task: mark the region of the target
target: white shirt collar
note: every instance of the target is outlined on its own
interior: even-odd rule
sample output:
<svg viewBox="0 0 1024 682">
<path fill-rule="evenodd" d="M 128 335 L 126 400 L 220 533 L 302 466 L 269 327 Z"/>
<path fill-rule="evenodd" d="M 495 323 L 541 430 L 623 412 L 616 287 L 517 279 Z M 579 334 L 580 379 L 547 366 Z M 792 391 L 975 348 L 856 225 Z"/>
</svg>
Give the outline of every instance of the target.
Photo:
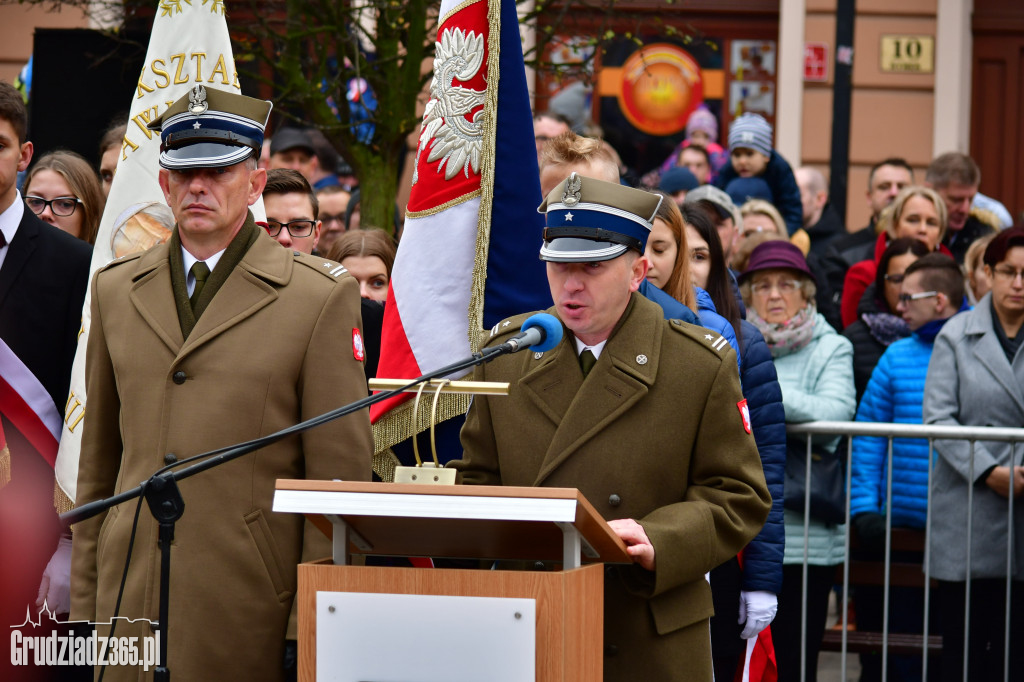
<svg viewBox="0 0 1024 682">
<path fill-rule="evenodd" d="M 6 245 L 0 249 L 0 268 L 6 257 L 9 245 L 13 240 L 26 210 L 25 204 L 19 191 L 16 190 L 16 195 L 15 199 L 7 209 L 0 214 L 0 232 L 2 232 L 6 240 Z"/>
<path fill-rule="evenodd" d="M 182 245 L 181 250 L 184 270 L 186 275 L 186 285 L 189 296 L 192 294 L 195 283 L 195 278 L 190 272 L 191 268 L 199 259 L 194 256 Z M 204 261 L 212 273 L 220 259 L 226 250 L 226 246 L 225 248 L 211 256 Z"/>
<path fill-rule="evenodd" d="M 590 349 L 596 359 L 599 358 L 607 342 L 607 339 L 597 344 L 590 346 L 588 346 L 579 339 L 574 337 L 578 356 L 586 349 Z"/>
</svg>

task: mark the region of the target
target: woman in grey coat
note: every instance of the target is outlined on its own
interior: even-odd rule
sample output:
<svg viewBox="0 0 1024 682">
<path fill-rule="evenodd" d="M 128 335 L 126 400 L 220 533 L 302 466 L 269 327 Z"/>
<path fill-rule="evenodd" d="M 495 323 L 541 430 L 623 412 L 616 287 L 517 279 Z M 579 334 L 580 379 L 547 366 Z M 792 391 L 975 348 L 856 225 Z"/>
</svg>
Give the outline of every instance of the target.
<svg viewBox="0 0 1024 682">
<path fill-rule="evenodd" d="M 931 575 L 940 581 L 940 606 L 944 641 L 941 667 L 944 680 L 963 680 L 964 630 L 967 582 L 970 578 L 970 603 L 968 665 L 971 680 L 1003 679 L 1008 537 L 1024 527 L 1024 445 L 977 441 L 972 450 L 969 441 L 935 440 L 937 456 L 932 481 L 930 549 Z M 1024 355 L 1020 351 L 1024 321 L 1024 226 L 998 234 L 985 251 L 984 264 L 994 287 L 973 310 L 953 317 L 938 335 L 928 369 L 923 408 L 925 424 L 1020 427 L 1024 422 Z M 1014 538 L 1011 574 L 1011 641 L 1021 642 L 1024 628 L 1024 538 Z M 1010 647 L 1010 679 L 1024 679 L 1024 658 L 1019 647 Z M 1009 523 L 1011 481 L 1013 500 L 1013 525 Z M 972 513 L 968 548 L 968 496 Z"/>
</svg>

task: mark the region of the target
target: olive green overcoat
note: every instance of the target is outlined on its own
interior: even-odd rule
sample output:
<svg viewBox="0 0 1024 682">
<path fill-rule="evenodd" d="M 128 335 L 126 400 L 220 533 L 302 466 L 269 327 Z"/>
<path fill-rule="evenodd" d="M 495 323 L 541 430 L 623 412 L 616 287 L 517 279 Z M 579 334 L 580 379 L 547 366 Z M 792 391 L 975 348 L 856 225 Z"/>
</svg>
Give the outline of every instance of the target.
<svg viewBox="0 0 1024 682">
<path fill-rule="evenodd" d="M 92 319 L 87 358 L 87 401 L 77 495 L 79 505 L 136 486 L 169 461 L 263 436 L 367 396 L 362 364 L 353 348 L 353 331 L 361 328 L 359 291 L 356 281 L 336 263 L 285 249 L 260 229 L 258 237 L 212 298 L 187 339 L 183 339 L 172 291 L 168 243 L 115 262 L 95 275 L 91 305 Z M 179 482 L 186 512 L 177 524 L 171 559 L 169 664 L 174 680 L 281 680 L 285 638 L 295 638 L 296 563 L 330 555 L 330 541 L 299 515 L 271 512 L 275 481 L 280 478 L 369 480 L 372 445 L 368 414 L 363 410 Z M 71 618 L 104 622 L 112 615 L 126 556 L 135 504 L 129 502 L 74 527 Z M 120 616 L 157 621 L 159 574 L 158 530 L 148 510 L 142 509 Z M 150 679 L 139 667 L 108 667 L 105 680 Z M 149 624 L 118 624 L 117 635 L 149 635 Z"/>
<path fill-rule="evenodd" d="M 557 347 L 541 355 L 529 351 L 503 357 L 477 369 L 474 379 L 512 383 L 508 397 L 475 397 L 462 433 L 464 460 L 454 463 L 465 484 L 577 487 L 606 519 L 634 518 L 643 526 L 657 553 L 654 573 L 635 566 L 610 568 L 605 575 L 605 680 L 711 680 L 708 620 L 714 611 L 705 573 L 731 557 L 759 532 L 771 503 L 753 436 L 745 429 L 735 351 L 716 333 L 678 321 L 665 321 L 660 307 L 635 293 L 590 374 L 583 379 L 574 339 L 568 331 Z M 496 326 L 487 345 L 501 342 L 521 327 L 522 317 Z"/>
</svg>

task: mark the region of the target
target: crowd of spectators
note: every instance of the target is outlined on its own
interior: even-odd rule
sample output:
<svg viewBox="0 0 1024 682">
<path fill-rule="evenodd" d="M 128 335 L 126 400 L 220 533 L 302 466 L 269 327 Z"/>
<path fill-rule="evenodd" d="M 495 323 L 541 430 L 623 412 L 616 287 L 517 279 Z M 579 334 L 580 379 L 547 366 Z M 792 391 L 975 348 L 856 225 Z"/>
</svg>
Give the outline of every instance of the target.
<svg viewBox="0 0 1024 682">
<path fill-rule="evenodd" d="M 705 106 L 692 114 L 684 139 L 662 166 L 642 176 L 642 188 L 665 193 L 646 249 L 650 267 L 640 293 L 662 306 L 666 318 L 681 318 L 722 334 L 736 349 L 743 394 L 773 503 L 767 524 L 743 555 L 710 573 L 717 614 L 711 628 L 716 676 L 728 677 L 742 656 L 742 644 L 772 622 L 780 681 L 799 679 L 801 665 L 813 681 L 837 564 L 844 562 L 847 530 L 876 551 L 887 526 L 923 530 L 928 510 L 929 455 L 925 441 L 897 439 L 893 442 L 891 506 L 884 438 L 856 438 L 847 454 L 837 437 L 814 437 L 814 452 L 852 458 L 851 529 L 783 505 L 786 461 L 804 453 L 786 440 L 785 425 L 816 420 L 1019 426 L 1024 418 L 1024 362 L 1019 352 L 1024 311 L 1024 227 L 1007 229 L 1006 210 L 997 200 L 979 195 L 980 171 L 971 157 L 954 151 L 934 158 L 919 185 L 908 162 L 895 156 L 872 167 L 865 195 L 872 219 L 861 230 L 849 230 L 829 201 L 826 180 L 818 168 L 793 168 L 772 145 L 773 128 L 762 117 L 750 113 L 733 120 L 721 147 L 719 122 Z M 380 331 L 401 224 L 374 226 L 361 221 L 360 188 L 351 169 L 320 132 L 312 128 L 282 127 L 267 141 L 260 163 L 269 170 L 263 227 L 285 247 L 326 257 L 341 263 L 359 282 L 368 355 L 367 376 L 373 376 L 380 351 Z M 1007 500 L 1024 492 L 1024 474 L 1010 447 L 937 441 L 935 447 L 931 559 L 933 576 L 939 579 L 944 671 L 963 669 L 964 589 L 1002 606 L 1006 574 Z M 68 150 L 48 150 L 29 164 L 19 191 L 26 208 L 43 221 L 89 244 L 94 243 L 116 167 L 124 125 L 104 134 L 96 165 Z M 540 182 L 544 197 L 571 172 L 611 182 L 628 182 L 620 156 L 604 140 L 574 134 L 565 117 L 543 111 L 534 118 Z M 977 680 L 1001 672 L 1003 617 L 976 617 L 971 612 L 969 655 Z M 857 604 L 865 624 L 881 622 L 877 594 L 865 590 Z M 890 661 L 890 679 L 920 680 L 920 670 L 897 657 Z M 1014 637 L 1024 620 L 1016 572 L 1011 612 Z M 965 543 L 968 489 L 973 490 L 973 551 Z M 893 593 L 900 612 L 914 611 L 921 595 Z M 920 617 L 894 620 L 893 628 L 920 633 Z M 875 679 L 877 662 L 867 662 L 864 680 Z"/>
</svg>

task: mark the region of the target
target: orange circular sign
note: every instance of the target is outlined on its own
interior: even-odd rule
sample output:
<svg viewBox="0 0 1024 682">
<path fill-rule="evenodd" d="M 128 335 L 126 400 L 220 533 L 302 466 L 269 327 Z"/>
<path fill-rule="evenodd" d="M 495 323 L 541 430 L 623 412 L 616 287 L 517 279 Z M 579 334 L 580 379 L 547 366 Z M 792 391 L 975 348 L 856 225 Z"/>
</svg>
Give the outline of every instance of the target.
<svg viewBox="0 0 1024 682">
<path fill-rule="evenodd" d="M 628 57 L 622 68 L 622 86 L 618 97 L 621 110 L 632 125 L 643 132 L 654 135 L 672 135 L 684 129 L 690 114 L 703 101 L 703 89 L 700 67 L 688 53 L 675 45 L 664 43 L 654 43 L 641 48 Z"/>
</svg>

